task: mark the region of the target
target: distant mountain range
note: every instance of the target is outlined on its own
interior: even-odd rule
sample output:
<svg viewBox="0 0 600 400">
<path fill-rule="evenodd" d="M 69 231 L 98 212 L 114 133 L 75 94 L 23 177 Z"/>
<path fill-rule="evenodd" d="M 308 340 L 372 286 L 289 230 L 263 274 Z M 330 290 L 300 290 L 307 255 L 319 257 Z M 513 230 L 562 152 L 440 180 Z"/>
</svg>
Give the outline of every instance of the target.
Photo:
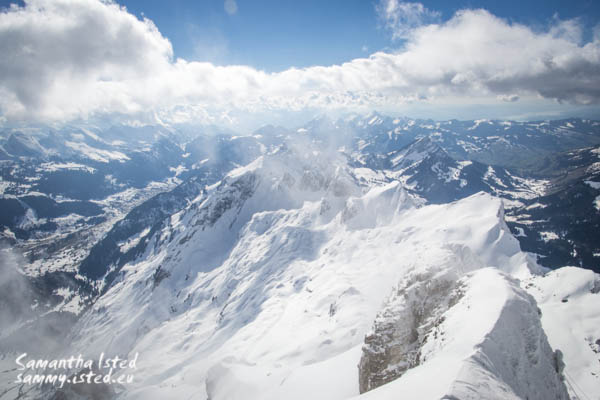
<svg viewBox="0 0 600 400">
<path fill-rule="evenodd" d="M 296 392 L 307 398 L 347 398 L 360 392 L 372 400 L 412 390 L 420 383 L 410 371 L 417 369 L 432 382 L 440 369 L 462 371 L 460 375 L 443 374 L 431 388 L 432 398 L 464 398 L 472 383 L 486 381 L 476 392 L 481 399 L 501 388 L 513 398 L 569 398 L 560 354 L 551 348 L 566 337 L 558 327 L 547 325 L 544 318 L 558 318 L 555 301 L 565 309 L 593 302 L 600 286 L 600 121 L 575 119 L 532 122 L 496 121 L 437 121 L 389 117 L 374 113 L 333 119 L 323 115 L 296 129 L 266 126 L 246 136 L 158 126 L 101 128 L 88 126 L 22 128 L 0 131 L 0 237 L 3 257 L 0 298 L 0 354 L 9 355 L 26 345 L 31 353 L 45 349 L 59 355 L 68 351 L 146 354 L 145 377 L 121 396 L 170 396 L 168 386 L 187 396 L 200 393 L 211 400 L 230 398 L 282 398 L 282 393 Z M 577 320 L 577 345 L 564 344 L 567 369 L 586 390 L 593 390 L 600 364 L 569 369 L 579 354 L 594 361 L 598 355 L 594 310 L 586 306 L 592 317 Z M 29 398 L 76 398 L 78 389 L 73 384 L 58 391 L 44 388 L 32 391 Z M 0 386 L 11 380 L 9 357 L 4 357 Z M 568 283 L 557 300 L 549 295 L 560 282 Z M 101 387 L 107 398 L 117 397 L 116 388 Z M 510 364 L 522 372 L 521 377 L 501 368 Z M 339 388 L 328 387 L 326 370 Z M 480 320 L 470 332 L 460 328 Z M 5 392 L 18 396 L 16 385 Z"/>
</svg>

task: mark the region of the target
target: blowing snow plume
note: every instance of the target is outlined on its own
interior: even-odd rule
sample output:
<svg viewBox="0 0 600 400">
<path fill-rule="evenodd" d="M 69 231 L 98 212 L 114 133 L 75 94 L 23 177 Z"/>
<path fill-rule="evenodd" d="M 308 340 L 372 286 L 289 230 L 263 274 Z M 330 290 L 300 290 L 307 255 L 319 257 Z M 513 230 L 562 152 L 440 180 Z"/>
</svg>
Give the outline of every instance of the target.
<svg viewBox="0 0 600 400">
<path fill-rule="evenodd" d="M 21 323 L 31 318 L 34 314 L 31 307 L 33 300 L 32 290 L 25 276 L 20 272 L 19 267 L 22 262 L 22 256 L 10 247 L 4 247 L 0 249 L 1 258 L 0 256 L 0 338 L 4 339 Z"/>
<path fill-rule="evenodd" d="M 56 310 L 64 298 L 56 292 L 56 287 L 67 287 L 73 284 L 65 273 L 49 274 L 37 277 L 30 277 L 23 274 L 21 268 L 25 261 L 20 253 L 13 248 L 5 246 L 0 249 L 0 385 L 3 389 L 0 398 L 19 398 L 25 392 L 29 391 L 33 387 L 16 384 L 18 372 L 15 360 L 18 356 L 26 353 L 28 358 L 42 359 L 50 358 L 65 346 L 68 333 L 76 319 L 76 314 Z"/>
</svg>

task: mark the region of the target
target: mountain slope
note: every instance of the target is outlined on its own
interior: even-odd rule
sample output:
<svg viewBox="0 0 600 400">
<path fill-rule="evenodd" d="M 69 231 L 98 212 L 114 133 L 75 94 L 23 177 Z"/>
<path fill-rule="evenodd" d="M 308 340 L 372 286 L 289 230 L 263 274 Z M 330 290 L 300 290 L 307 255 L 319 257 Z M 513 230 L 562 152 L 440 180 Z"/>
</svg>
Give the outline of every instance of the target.
<svg viewBox="0 0 600 400">
<path fill-rule="evenodd" d="M 390 171 L 387 175 L 391 178 L 400 180 L 409 188 L 433 203 L 445 203 L 460 199 L 482 191 L 513 199 L 520 197 L 520 193 L 524 188 L 507 171 L 500 167 L 495 168 L 475 161 L 457 161 L 429 137 L 423 137 L 402 149 L 388 155 Z"/>
<path fill-rule="evenodd" d="M 485 267 L 498 268 L 516 276 L 527 277 L 537 269 L 503 224 L 501 202 L 481 193 L 450 205 L 421 206 L 396 183 L 374 188 L 364 195 L 342 165 L 330 159 L 325 163 L 316 158 L 305 158 L 283 151 L 261 158 L 247 167 L 231 172 L 223 181 L 180 212 L 175 214 L 150 239 L 151 244 L 141 257 L 124 265 L 113 285 L 80 320 L 72 344 L 77 350 L 127 355 L 140 354 L 140 380 L 127 390 L 126 398 L 155 398 L 193 395 L 200 398 L 281 398 L 283 392 L 311 398 L 345 398 L 358 393 L 357 366 L 364 337 L 393 286 L 438 266 L 448 269 L 456 281 L 470 271 Z M 314 383 L 311 379 L 323 374 L 327 370 L 331 379 Z M 545 348 L 539 353 L 551 358 Z M 460 318 L 470 318 L 468 311 Z"/>
<path fill-rule="evenodd" d="M 565 267 L 550 272 L 543 276 L 534 276 L 524 281 L 524 286 L 535 298 L 541 310 L 542 316 L 542 322 L 550 343 L 554 348 L 561 349 L 564 356 L 566 381 L 572 398 L 594 398 L 598 396 L 597 391 L 600 379 L 600 309 L 597 305 L 600 295 L 600 275 L 591 271 L 573 267 Z"/>
<path fill-rule="evenodd" d="M 366 116 L 352 115 L 322 126 L 311 122 L 304 127 L 309 131 L 324 135 L 323 129 L 338 134 L 354 137 L 352 149 L 374 160 L 379 153 L 384 155 L 402 148 L 419 138 L 429 137 L 448 152 L 455 159 L 472 161 L 509 168 L 529 167 L 532 160 L 559 152 L 600 144 L 600 121 L 574 119 L 526 122 L 487 120 L 459 121 L 455 120 L 439 121 L 404 118 L 394 118 L 373 113 Z"/>
<path fill-rule="evenodd" d="M 537 173 L 548 176 L 545 193 L 532 199 L 524 200 L 522 206 L 510 211 L 509 223 L 514 232 L 518 235 L 523 249 L 540 255 L 540 263 L 548 267 L 555 268 L 567 265 L 575 265 L 600 271 L 600 244 L 597 239 L 597 234 L 600 230 L 600 147 L 591 147 L 559 154 L 542 161 Z"/>
<path fill-rule="evenodd" d="M 9 385 L 8 396 L 26 398 L 75 398 L 85 390 L 107 398 L 308 399 L 388 398 L 392 397 L 425 398 L 567 398 L 561 354 L 573 367 L 564 369 L 594 395 L 591 362 L 595 353 L 595 278 L 586 278 L 584 283 L 557 289 L 560 281 L 537 264 L 534 255 L 523 252 L 505 222 L 505 204 L 511 213 L 539 197 L 537 185 L 569 190 L 570 184 L 521 178 L 511 171 L 472 160 L 457 161 L 441 144 L 439 135 L 423 133 L 443 126 L 411 128 L 410 120 L 371 115 L 368 120 L 348 119 L 342 124 L 324 118 L 309 128 L 342 131 L 341 140 L 329 140 L 307 129 L 296 136 L 282 128 L 271 127 L 247 137 L 201 136 L 174 147 L 162 140 L 160 148 L 172 156 L 175 187 L 131 206 L 119 221 L 112 220 L 101 239 L 94 244 L 67 281 L 49 274 L 38 276 L 41 287 L 21 305 L 30 320 L 20 326 L 46 333 L 29 304 L 46 295 L 55 301 L 35 309 L 46 314 L 77 310 L 63 321 L 59 335 L 68 346 L 61 349 L 30 347 L 29 357 L 68 357 L 77 352 L 94 359 L 101 354 L 139 359 L 134 382 L 125 386 L 71 385 L 61 388 Z M 74 210 L 82 204 L 45 194 L 43 202 L 27 189 L 14 199 L 25 217 L 18 224 L 35 227 L 45 215 L 52 219 L 62 206 Z M 4 359 L 0 360 L 0 381 L 14 383 L 14 359 L 25 336 L 18 330 L 1 332 Z M 583 304 L 586 315 L 572 320 L 574 336 L 565 335 L 558 321 L 563 312 L 549 294 L 563 293 L 573 299 L 572 314 Z M 99 137 L 70 138 L 107 152 L 119 133 L 112 130 Z M 495 123 L 464 124 L 463 129 L 494 137 Z M 368 144 L 369 137 L 379 135 L 386 124 L 409 127 L 375 141 Z M 518 278 L 543 307 L 541 323 L 536 301 L 521 289 Z M 586 161 L 574 166 L 573 179 L 579 181 Z M 353 139 L 362 140 L 363 151 L 351 148 Z M 105 199 L 91 202 L 103 206 L 115 203 Z M 361 125 L 367 133 L 361 137 L 354 136 Z M 417 136 L 402 136 L 410 127 Z M 410 138 L 406 147 L 394 148 Z M 549 342 L 564 352 L 555 352 Z"/>
</svg>

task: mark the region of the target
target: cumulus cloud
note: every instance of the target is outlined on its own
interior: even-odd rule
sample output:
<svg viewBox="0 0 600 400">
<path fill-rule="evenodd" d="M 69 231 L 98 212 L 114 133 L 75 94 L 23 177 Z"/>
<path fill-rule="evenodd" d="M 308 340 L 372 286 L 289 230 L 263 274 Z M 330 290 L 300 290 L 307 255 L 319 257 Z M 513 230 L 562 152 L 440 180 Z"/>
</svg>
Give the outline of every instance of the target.
<svg viewBox="0 0 600 400">
<path fill-rule="evenodd" d="M 110 108 L 110 104 L 122 103 L 122 99 L 115 98 L 115 88 L 138 81 L 139 77 L 153 75 L 157 68 L 167 67 L 173 54 L 170 42 L 161 35 L 152 21 L 145 19 L 141 21 L 116 4 L 97 1 L 58 0 L 49 2 L 42 0 L 28 0 L 24 8 L 13 7 L 0 15 L 0 53 L 4 55 L 0 60 L 0 108 L 7 115 L 38 113 L 51 115 L 62 111 L 74 112 L 78 109 L 83 112 L 96 108 Z M 126 92 L 118 96 L 127 96 Z"/>
<path fill-rule="evenodd" d="M 389 30 L 392 34 L 392 39 L 404 39 L 408 38 L 415 28 L 439 20 L 441 14 L 436 11 L 429 10 L 420 3 L 408 2 L 401 2 L 397 0 L 380 0 L 376 7 L 377 14 L 382 21 L 385 28 Z"/>
<path fill-rule="evenodd" d="M 600 41 L 597 34 L 593 41 L 583 44 L 577 32 L 577 21 L 554 20 L 546 32 L 538 32 L 522 25 L 508 23 L 483 10 L 463 10 L 446 22 L 414 27 L 401 50 L 394 52 L 380 52 L 339 65 L 289 69 L 278 73 L 267 73 L 248 66 L 217 66 L 211 63 L 174 59 L 171 44 L 148 19 L 140 20 L 115 3 L 95 0 L 29 0 L 24 7 L 10 9 L 0 15 L 0 114 L 9 120 L 64 120 L 109 114 L 140 118 L 144 116 L 165 122 L 228 120 L 243 113 L 275 113 L 306 110 L 344 110 L 398 107 L 403 104 L 431 104 L 446 102 L 473 104 L 485 99 L 502 103 L 508 99 L 542 98 L 577 104 L 598 104 L 600 100 Z"/>
</svg>

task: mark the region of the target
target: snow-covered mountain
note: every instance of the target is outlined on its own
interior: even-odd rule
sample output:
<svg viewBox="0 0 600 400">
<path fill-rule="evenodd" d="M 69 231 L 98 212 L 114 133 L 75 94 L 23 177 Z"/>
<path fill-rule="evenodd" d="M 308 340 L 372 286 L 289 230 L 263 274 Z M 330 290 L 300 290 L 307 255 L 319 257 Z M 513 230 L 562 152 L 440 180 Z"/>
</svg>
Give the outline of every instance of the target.
<svg viewBox="0 0 600 400">
<path fill-rule="evenodd" d="M 538 393 L 566 398 L 566 390 L 553 366 L 553 354 L 541 330 L 534 302 L 505 275 L 529 277 L 540 268 L 520 249 L 502 221 L 502 203 L 486 195 L 477 195 L 447 206 L 423 206 L 395 183 L 372 189 L 364 194 L 342 166 L 315 156 L 300 156 L 282 149 L 233 172 L 170 219 L 150 239 L 151 245 L 140 258 L 125 265 L 114 284 L 79 321 L 71 344 L 82 351 L 143 355 L 143 381 L 130 389 L 133 398 L 161 398 L 173 393 L 212 398 L 280 398 L 285 392 L 301 398 L 342 398 L 352 395 L 359 381 L 356 367 L 372 322 L 390 314 L 384 302 L 404 303 L 410 316 L 420 315 L 412 326 L 400 313 L 392 313 L 390 324 L 399 317 L 407 331 L 421 330 L 421 336 L 407 343 L 423 349 L 422 367 L 458 349 L 447 349 L 446 339 L 470 353 L 493 329 L 500 315 L 522 318 L 522 326 L 537 320 L 538 328 L 532 330 L 533 344 L 505 342 L 506 349 L 521 345 L 525 351 L 520 369 L 532 370 L 530 383 L 508 381 L 501 373 L 489 378 L 490 384 L 511 388 L 518 395 Z M 464 310 L 476 305 L 488 316 L 469 346 L 454 326 L 440 325 L 446 311 L 469 315 Z M 506 353 L 491 339 L 489 352 L 480 357 L 498 357 L 501 363 Z M 452 383 L 459 379 L 450 377 L 439 385 L 440 394 L 452 394 Z M 329 370 L 338 371 L 326 381 L 311 385 L 313 377 Z M 552 383 L 544 393 L 537 390 L 538 375 Z M 499 293 L 489 300 L 490 289 L 481 286 L 480 279 Z M 412 296 L 395 298 L 401 290 L 408 290 Z M 470 373 L 490 373 L 485 366 Z"/>
<path fill-rule="evenodd" d="M 554 268 L 566 265 L 584 266 L 600 272 L 600 243 L 597 238 L 600 227 L 600 147 L 596 146 L 560 153 L 542 160 L 536 176 L 546 178 L 546 189 L 542 195 L 524 200 L 522 205 L 511 211 L 509 219 L 511 227 L 520 240 L 524 250 L 540 254 L 544 265 Z"/>
<path fill-rule="evenodd" d="M 600 246 L 594 238 L 600 227 L 597 203 L 598 191 L 598 147 L 600 122 L 576 119 L 525 123 L 508 121 L 453 121 L 438 122 L 386 117 L 376 113 L 365 117 L 353 116 L 334 121 L 321 118 L 303 128 L 317 137 L 323 136 L 324 128 L 339 132 L 341 137 L 352 137 L 355 141 L 347 140 L 345 149 L 357 169 L 357 174 L 369 182 L 400 180 L 412 191 L 432 202 L 443 203 L 466 197 L 480 190 L 504 198 L 510 227 L 526 250 L 538 254 L 543 265 L 553 268 L 565 265 L 576 265 L 600 271 Z"/>
<path fill-rule="evenodd" d="M 334 131 L 336 140 L 344 137 L 353 147 L 371 158 L 377 155 L 399 150 L 419 138 L 428 136 L 443 148 L 455 159 L 476 161 L 486 164 L 507 167 L 518 167 L 531 166 L 531 161 L 558 152 L 592 146 L 600 144 L 600 121 L 573 119 L 551 121 L 518 122 L 514 121 L 482 120 L 462 121 L 455 120 L 441 121 L 391 117 L 375 113 L 364 116 L 351 115 L 335 120 L 325 116 L 318 118 L 301 128 L 313 136 L 331 138 Z"/>
<path fill-rule="evenodd" d="M 30 342 L 44 342 L 44 336 L 56 337 L 52 332 L 67 332 L 78 315 L 88 307 L 114 277 L 110 275 L 99 281 L 110 268 L 115 269 L 138 254 L 145 243 L 143 239 L 155 224 L 179 210 L 200 193 L 206 185 L 216 182 L 228 171 L 255 158 L 267 148 L 251 137 L 236 137 L 198 133 L 195 137 L 179 132 L 168 131 L 161 127 L 132 128 L 128 127 L 112 127 L 108 129 L 86 128 L 66 128 L 60 131 L 35 128 L 26 133 L 9 131 L 1 133 L 7 139 L 0 144 L 5 150 L 6 159 L 0 161 L 2 172 L 0 206 L 0 243 L 3 256 L 1 287 L 1 303 L 7 310 L 6 326 L 18 325 L 19 329 L 2 332 L 11 336 L 7 341 L 21 343 L 22 337 L 28 337 Z M 38 143 L 43 151 L 24 153 L 15 151 L 14 136 L 25 142 Z M 211 146 L 197 146 L 201 142 Z M 11 312 L 12 308 L 23 312 Z M 15 268 L 25 274 L 14 272 Z"/>
<path fill-rule="evenodd" d="M 423 137 L 401 149 L 387 154 L 383 171 L 389 180 L 398 180 L 404 183 L 408 190 L 413 191 L 433 203 L 445 203 L 469 196 L 478 192 L 483 191 L 508 199 L 513 200 L 531 196 L 532 188 L 513 176 L 505 169 L 501 167 L 494 167 L 475 161 L 454 159 L 437 143 L 429 137 Z"/>
<path fill-rule="evenodd" d="M 598 356 L 600 275 L 574 266 L 550 271 L 539 264 L 537 255 L 522 250 L 521 231 L 523 211 L 540 198 L 553 203 L 552 193 L 563 193 L 573 186 L 539 172 L 536 176 L 469 157 L 461 158 L 436 134 L 423 127 L 404 144 L 404 135 L 380 131 L 388 126 L 416 126 L 416 121 L 372 115 L 336 121 L 322 117 L 295 131 L 267 126 L 250 136 L 186 135 L 175 132 L 157 136 L 166 150 L 170 174 L 140 188 L 117 178 L 131 194 L 121 202 L 127 206 L 108 218 L 116 194 L 80 199 L 39 191 L 51 210 L 62 208 L 76 214 L 76 201 L 98 205 L 105 223 L 88 222 L 84 229 L 97 233 L 82 242 L 72 235 L 69 246 L 80 249 L 77 257 L 63 256 L 50 245 L 65 233 L 30 229 L 23 217 L 8 220 L 3 229 L 14 245 L 2 252 L 31 276 L 2 274 L 0 303 L 20 312 L 0 314 L 7 328 L 0 329 L 0 385 L 6 398 L 112 398 L 133 399 L 172 398 L 225 399 L 386 399 L 400 396 L 411 399 L 567 399 L 599 396 L 600 360 Z M 33 387 L 16 383 L 15 357 L 26 347 L 30 358 L 65 358 L 79 354 L 96 359 L 102 354 L 138 360 L 134 381 L 123 385 L 79 384 Z M 78 163 L 106 177 L 99 161 L 68 158 L 48 162 L 51 151 L 34 135 L 43 152 L 34 143 L 18 137 L 23 146 L 3 145 L 7 175 L 28 163 L 43 176 L 42 162 Z M 593 149 L 566 152 L 560 163 L 575 183 L 584 178 L 584 187 L 594 190 L 595 175 L 587 174 L 597 155 Z M 40 220 L 32 192 L 40 189 L 33 178 L 28 184 L 25 175 L 6 182 L 3 201 L 13 200 Z M 461 124 L 483 135 L 494 123 Z M 596 126 L 591 122 L 572 122 L 573 130 Z M 31 257 L 35 245 L 51 257 Z M 137 137 L 123 154 L 131 160 Z M 97 135 L 107 142 L 117 130 Z M 341 133 L 335 139 L 326 136 L 323 129 Z M 19 238 L 15 223 L 29 234 Z M 16 291 L 25 293 L 21 302 L 15 301 Z M 596 138 L 591 131 L 576 138 Z M 159 149 L 151 156 L 162 160 Z M 127 159 L 106 162 L 128 164 Z M 82 373 L 74 367 L 68 374 Z M 63 329 L 49 333 L 58 324 Z M 52 272 L 39 274 L 40 267 Z"/>
</svg>

